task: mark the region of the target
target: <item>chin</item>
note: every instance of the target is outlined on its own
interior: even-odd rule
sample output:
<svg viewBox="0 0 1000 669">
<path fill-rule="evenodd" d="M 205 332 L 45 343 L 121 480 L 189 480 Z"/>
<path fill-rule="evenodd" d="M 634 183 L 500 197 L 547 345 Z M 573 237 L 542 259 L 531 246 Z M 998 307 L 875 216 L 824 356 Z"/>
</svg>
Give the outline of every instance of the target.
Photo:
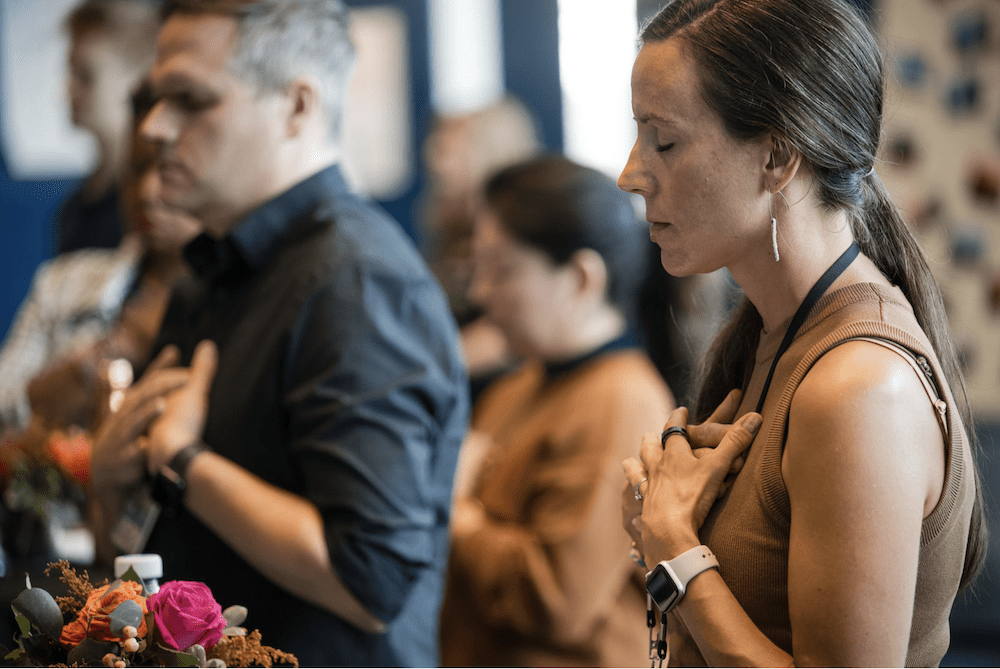
<svg viewBox="0 0 1000 669">
<path fill-rule="evenodd" d="M 661 247 L 660 260 L 662 268 L 669 274 L 676 277 L 685 277 L 698 273 L 698 272 L 679 260 L 671 254 L 668 250 Z"/>
</svg>

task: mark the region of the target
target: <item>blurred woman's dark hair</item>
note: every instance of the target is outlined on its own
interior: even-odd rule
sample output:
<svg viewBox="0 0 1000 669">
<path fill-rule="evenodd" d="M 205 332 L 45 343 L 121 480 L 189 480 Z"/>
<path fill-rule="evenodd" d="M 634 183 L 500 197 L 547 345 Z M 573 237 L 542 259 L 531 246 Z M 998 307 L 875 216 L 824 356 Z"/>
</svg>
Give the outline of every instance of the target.
<svg viewBox="0 0 1000 669">
<path fill-rule="evenodd" d="M 676 325 L 669 311 L 677 296 L 676 280 L 663 272 L 660 266 L 658 249 L 650 242 L 647 226 L 638 219 L 629 195 L 620 190 L 611 178 L 599 171 L 579 164 L 561 155 L 545 155 L 504 168 L 486 180 L 483 191 L 485 205 L 497 214 L 501 224 L 516 240 L 542 252 L 557 266 L 569 262 L 575 252 L 590 248 L 602 257 L 608 272 L 607 300 L 622 313 L 632 333 L 646 349 L 672 389 L 687 386 L 688 365 L 683 364 Z"/>
</svg>

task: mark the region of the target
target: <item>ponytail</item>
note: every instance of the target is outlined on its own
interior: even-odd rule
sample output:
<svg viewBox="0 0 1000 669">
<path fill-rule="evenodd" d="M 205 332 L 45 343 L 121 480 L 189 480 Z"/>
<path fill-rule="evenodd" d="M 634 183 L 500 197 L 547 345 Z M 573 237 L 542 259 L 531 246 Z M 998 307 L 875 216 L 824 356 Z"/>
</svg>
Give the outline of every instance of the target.
<svg viewBox="0 0 1000 669">
<path fill-rule="evenodd" d="M 864 179 L 863 215 L 851 217 L 852 232 L 862 252 L 873 261 L 883 274 L 903 292 L 913 309 L 917 321 L 928 338 L 941 366 L 967 432 L 968 443 L 972 454 L 975 497 L 961 586 L 965 589 L 985 567 L 988 534 L 981 480 L 977 463 L 979 448 L 966 386 L 956 351 L 950 336 L 943 298 L 923 252 L 877 174 L 871 172 Z"/>
</svg>

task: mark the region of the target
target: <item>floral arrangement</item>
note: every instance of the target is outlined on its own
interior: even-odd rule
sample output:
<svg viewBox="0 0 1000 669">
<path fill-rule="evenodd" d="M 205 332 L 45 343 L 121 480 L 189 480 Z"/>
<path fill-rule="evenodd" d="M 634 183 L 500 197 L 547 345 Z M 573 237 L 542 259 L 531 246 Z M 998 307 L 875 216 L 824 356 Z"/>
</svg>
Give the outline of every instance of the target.
<svg viewBox="0 0 1000 669">
<path fill-rule="evenodd" d="M 150 593 L 132 568 L 114 582 L 93 586 L 86 571 L 80 576 L 65 560 L 49 565 L 45 574 L 57 569 L 70 594 L 54 598 L 44 589 L 28 586 L 12 603 L 19 629 L 14 650 L 0 647 L 4 663 L 10 666 L 100 666 L 120 668 L 135 666 L 203 667 L 299 665 L 295 656 L 261 644 L 260 631 L 249 633 L 243 625 L 248 613 L 246 608 L 236 605 L 223 610 L 205 584 L 191 581 L 167 581 L 156 593 Z"/>
</svg>

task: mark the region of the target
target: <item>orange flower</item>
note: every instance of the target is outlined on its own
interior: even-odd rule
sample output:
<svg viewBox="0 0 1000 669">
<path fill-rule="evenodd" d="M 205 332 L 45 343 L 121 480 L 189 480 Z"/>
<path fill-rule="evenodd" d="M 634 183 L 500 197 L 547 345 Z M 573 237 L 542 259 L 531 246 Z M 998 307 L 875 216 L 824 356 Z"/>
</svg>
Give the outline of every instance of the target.
<svg viewBox="0 0 1000 669">
<path fill-rule="evenodd" d="M 123 601 L 131 599 L 139 604 L 144 615 L 148 612 L 146 598 L 141 596 L 142 586 L 138 583 L 124 580 L 118 587 L 109 593 L 108 589 L 111 585 L 98 588 L 91 592 L 85 605 L 80 611 L 76 620 L 64 626 L 60 638 L 61 643 L 68 646 L 76 646 L 86 637 L 101 641 L 112 641 L 121 642 L 125 639 L 113 635 L 110 628 L 110 614 Z M 144 619 L 138 627 L 138 638 L 144 637 L 148 631 Z"/>
<path fill-rule="evenodd" d="M 51 435 L 48 445 L 48 450 L 51 457 L 69 476 L 80 484 L 85 485 L 89 483 L 91 474 L 90 469 L 91 443 L 88 437 L 81 433 L 71 435 L 60 431 L 56 431 Z"/>
</svg>

